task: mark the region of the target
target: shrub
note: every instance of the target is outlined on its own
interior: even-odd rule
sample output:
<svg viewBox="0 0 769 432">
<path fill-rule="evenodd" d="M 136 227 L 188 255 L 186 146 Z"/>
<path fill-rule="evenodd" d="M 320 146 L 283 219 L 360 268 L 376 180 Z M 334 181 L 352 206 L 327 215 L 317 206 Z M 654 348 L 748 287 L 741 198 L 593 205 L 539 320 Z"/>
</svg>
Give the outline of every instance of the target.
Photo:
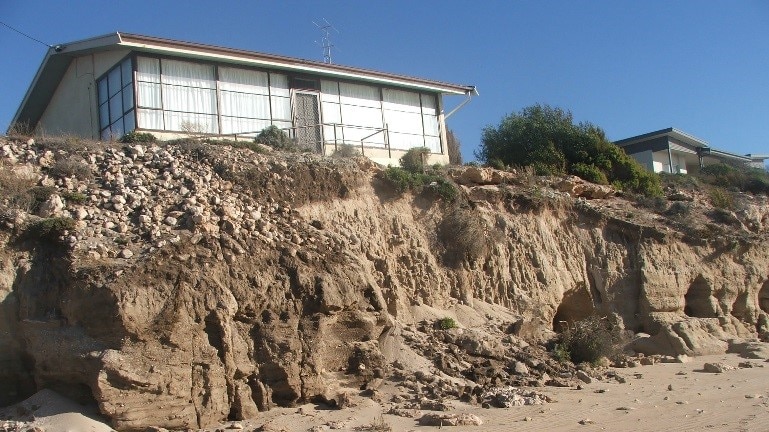
<svg viewBox="0 0 769 432">
<path fill-rule="evenodd" d="M 417 194 L 426 191 L 430 191 L 446 202 L 450 202 L 454 200 L 458 193 L 453 183 L 442 176 L 437 174 L 431 173 L 410 172 L 402 168 L 394 167 L 388 167 L 382 174 L 383 178 L 399 193 L 404 193 L 409 190 Z"/>
<path fill-rule="evenodd" d="M 447 150 L 449 158 L 449 164 L 454 165 L 462 165 L 463 158 L 461 152 L 461 144 L 459 140 L 455 135 L 452 130 L 447 130 Z"/>
<path fill-rule="evenodd" d="M 50 196 L 57 192 L 57 189 L 55 187 L 45 186 L 38 186 L 30 189 L 29 192 L 32 198 L 31 206 L 30 211 L 36 214 L 41 204 L 48 200 Z"/>
<path fill-rule="evenodd" d="M 58 244 L 62 243 L 62 236 L 75 228 L 75 224 L 74 219 L 63 217 L 50 218 L 42 219 L 27 226 L 23 233 L 23 238 L 30 240 L 35 240 Z"/>
<path fill-rule="evenodd" d="M 87 180 L 91 178 L 92 174 L 90 166 L 77 157 L 71 157 L 69 158 L 60 160 L 55 162 L 53 166 L 48 171 L 51 176 L 60 178 L 65 177 L 74 177 L 80 180 Z"/>
<path fill-rule="evenodd" d="M 456 266 L 466 259 L 472 261 L 484 256 L 487 250 L 487 240 L 488 235 L 486 227 L 479 215 L 469 209 L 456 208 L 446 214 L 438 227 L 438 237 L 446 248 L 444 258 L 449 265 Z"/>
<path fill-rule="evenodd" d="M 438 329 L 442 330 L 446 330 L 450 329 L 457 328 L 458 326 L 456 322 L 453 318 L 449 317 L 439 318 L 435 323 L 435 327 Z"/>
<path fill-rule="evenodd" d="M 483 130 L 481 146 L 475 156 L 489 164 L 498 159 L 505 165 L 533 166 L 538 175 L 562 175 L 566 173 L 573 173 L 593 182 L 604 184 L 611 183 L 622 189 L 650 196 L 662 195 L 658 176 L 647 171 L 619 147 L 608 141 L 603 130 L 587 122 L 575 124 L 571 112 L 545 105 L 535 105 L 523 109 L 520 113 L 511 114 L 505 117 L 497 127 L 489 126 Z"/>
<path fill-rule="evenodd" d="M 25 176 L 20 175 L 9 167 L 0 164 L 0 201 L 11 207 L 28 211 L 32 208 L 33 200 L 30 191 L 34 184 L 34 180 Z"/>
<path fill-rule="evenodd" d="M 729 165 L 721 163 L 707 166 L 701 169 L 697 176 L 707 183 L 724 188 L 730 189 L 734 189 L 755 194 L 769 194 L 769 172 L 759 168 L 755 168 L 743 165 Z"/>
<path fill-rule="evenodd" d="M 426 166 L 430 151 L 427 147 L 416 147 L 408 150 L 399 160 L 401 167 L 407 171 L 412 173 L 423 172 Z"/>
<path fill-rule="evenodd" d="M 732 195 L 723 189 L 717 187 L 710 190 L 708 195 L 712 206 L 718 209 L 732 209 L 734 206 L 734 201 Z"/>
<path fill-rule="evenodd" d="M 297 147 L 294 141 L 282 130 L 275 125 L 271 125 L 261 131 L 254 140 L 255 143 L 263 144 L 278 150 L 291 151 L 295 151 Z"/>
<path fill-rule="evenodd" d="M 600 170 L 599 168 L 594 165 L 589 165 L 582 163 L 577 163 L 571 166 L 571 173 L 581 178 L 590 182 L 603 185 L 608 184 L 608 180 L 605 173 Z"/>
<path fill-rule="evenodd" d="M 78 204 L 84 203 L 86 201 L 87 197 L 83 193 L 77 192 L 65 192 L 62 194 L 62 198 L 68 202 Z"/>
<path fill-rule="evenodd" d="M 334 152 L 332 156 L 338 158 L 348 158 L 360 156 L 360 152 L 356 146 L 349 144 L 341 144 Z"/>
<path fill-rule="evenodd" d="M 152 143 L 157 142 L 157 138 L 151 133 L 132 131 L 122 136 L 119 140 L 119 142 L 124 143 Z"/>
<path fill-rule="evenodd" d="M 568 358 L 575 363 L 589 362 L 594 363 L 603 357 L 610 357 L 618 352 L 622 338 L 622 331 L 607 319 L 593 315 L 580 321 L 572 323 L 565 331 L 560 334 L 559 340 L 556 346 L 561 352 L 557 354 L 561 357 L 565 357 L 565 350 L 568 354 Z"/>
<path fill-rule="evenodd" d="M 691 204 L 683 202 L 677 201 L 672 204 L 667 210 L 665 214 L 670 217 L 680 218 L 684 218 L 690 215 L 691 211 Z"/>
</svg>

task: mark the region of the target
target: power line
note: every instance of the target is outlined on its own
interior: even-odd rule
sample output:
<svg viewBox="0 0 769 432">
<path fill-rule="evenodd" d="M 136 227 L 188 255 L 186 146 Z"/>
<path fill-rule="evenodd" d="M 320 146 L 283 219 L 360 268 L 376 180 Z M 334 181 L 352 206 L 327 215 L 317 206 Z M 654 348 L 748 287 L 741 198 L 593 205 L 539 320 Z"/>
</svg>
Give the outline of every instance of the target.
<svg viewBox="0 0 769 432">
<path fill-rule="evenodd" d="M 26 37 L 43 45 L 49 48 L 53 48 L 53 46 L 39 40 L 25 33 L 24 33 L 17 29 L 1 21 L 0 20 L 0 24 Z"/>
</svg>

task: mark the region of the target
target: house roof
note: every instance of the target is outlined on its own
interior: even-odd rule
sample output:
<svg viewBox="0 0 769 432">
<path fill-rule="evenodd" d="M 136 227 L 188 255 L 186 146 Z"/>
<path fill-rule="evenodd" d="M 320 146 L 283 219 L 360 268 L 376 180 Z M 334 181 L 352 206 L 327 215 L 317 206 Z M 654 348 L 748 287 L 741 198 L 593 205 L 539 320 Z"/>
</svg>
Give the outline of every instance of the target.
<svg viewBox="0 0 769 432">
<path fill-rule="evenodd" d="M 38 122 L 69 65 L 73 59 L 82 55 L 119 48 L 126 48 L 134 51 L 177 56 L 220 62 L 255 66 L 301 73 L 306 73 L 342 79 L 350 79 L 417 90 L 459 95 L 476 93 L 475 86 L 461 85 L 390 73 L 271 54 L 161 38 L 120 32 L 108 34 L 78 41 L 56 45 L 48 50 L 11 124 L 24 121 L 33 126 Z"/>
<path fill-rule="evenodd" d="M 668 128 L 636 136 L 620 140 L 613 142 L 618 146 L 623 147 L 645 141 L 665 136 L 671 137 L 690 145 L 699 148 L 708 148 L 709 146 L 707 142 L 701 139 L 674 128 Z"/>
</svg>

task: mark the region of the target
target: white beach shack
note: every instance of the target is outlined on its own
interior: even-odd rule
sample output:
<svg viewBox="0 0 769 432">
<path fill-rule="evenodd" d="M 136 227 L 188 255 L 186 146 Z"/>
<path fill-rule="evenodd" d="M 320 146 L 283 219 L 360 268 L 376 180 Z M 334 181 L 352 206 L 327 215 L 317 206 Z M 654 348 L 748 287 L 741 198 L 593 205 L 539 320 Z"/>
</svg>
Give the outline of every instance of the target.
<svg viewBox="0 0 769 432">
<path fill-rule="evenodd" d="M 14 118 L 12 125 L 25 125 L 38 134 L 66 134 L 92 139 L 113 140 L 131 131 L 150 132 L 164 140 L 192 133 L 234 139 L 251 139 L 267 126 L 276 125 L 302 144 L 330 155 L 341 144 L 353 144 L 376 162 L 395 165 L 407 149 L 425 146 L 431 150 L 430 163 L 448 163 L 445 117 L 442 99 L 444 95 L 460 95 L 466 98 L 459 106 L 476 94 L 474 87 L 288 57 L 124 33 L 114 33 L 89 39 L 57 45 L 49 49 Z"/>
</svg>

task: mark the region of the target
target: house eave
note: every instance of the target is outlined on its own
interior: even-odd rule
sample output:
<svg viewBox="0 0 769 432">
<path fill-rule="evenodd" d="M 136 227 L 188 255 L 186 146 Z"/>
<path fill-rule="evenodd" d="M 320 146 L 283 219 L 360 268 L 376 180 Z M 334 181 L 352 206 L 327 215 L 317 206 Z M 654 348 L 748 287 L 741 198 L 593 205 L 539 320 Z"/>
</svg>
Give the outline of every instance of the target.
<svg viewBox="0 0 769 432">
<path fill-rule="evenodd" d="M 701 139 L 674 128 L 668 128 L 636 136 L 616 141 L 613 144 L 624 147 L 641 142 L 650 140 L 664 136 L 676 139 L 687 144 L 697 148 L 705 148 L 709 147 L 708 143 Z"/>
<path fill-rule="evenodd" d="M 188 42 L 124 33 L 119 33 L 121 46 L 128 47 L 135 51 L 161 53 L 232 63 L 278 69 L 295 72 L 315 74 L 330 77 L 356 80 L 447 94 L 463 95 L 475 91 L 475 86 L 460 85 L 359 68 L 319 62 L 290 57 Z"/>
</svg>

